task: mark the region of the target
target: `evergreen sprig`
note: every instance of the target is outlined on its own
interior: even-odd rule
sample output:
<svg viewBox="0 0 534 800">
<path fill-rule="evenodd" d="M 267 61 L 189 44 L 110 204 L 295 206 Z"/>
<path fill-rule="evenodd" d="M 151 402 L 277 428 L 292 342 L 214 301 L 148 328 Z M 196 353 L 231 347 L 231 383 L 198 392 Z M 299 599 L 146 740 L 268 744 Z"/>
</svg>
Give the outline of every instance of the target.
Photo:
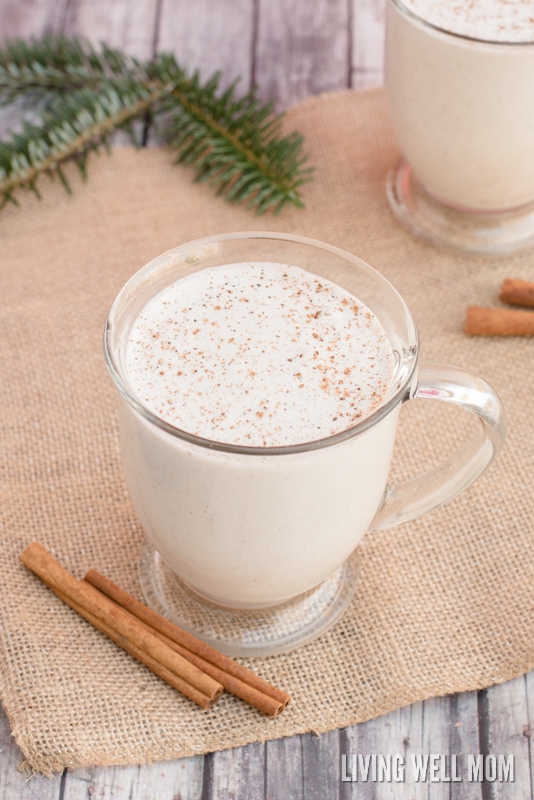
<svg viewBox="0 0 534 800">
<path fill-rule="evenodd" d="M 40 40 L 9 42 L 0 53 L 0 104 L 21 103 L 32 110 L 33 121 L 23 120 L 22 130 L 0 145 L 0 207 L 9 201 L 16 202 L 15 191 L 28 188 L 38 194 L 37 182 L 42 174 L 57 175 L 69 190 L 63 167 L 69 162 L 75 162 L 85 177 L 88 154 L 109 145 L 109 137 L 119 129 L 127 130 L 135 142 L 136 138 L 132 124 L 135 120 L 158 119 L 163 137 L 177 153 L 177 161 L 192 168 L 196 181 L 205 181 L 230 202 L 243 203 L 258 213 L 271 209 L 278 213 L 288 202 L 301 208 L 300 186 L 311 178 L 301 136 L 296 133 L 282 135 L 283 116 L 273 114 L 271 104 L 260 102 L 253 92 L 238 97 L 236 84 L 221 92 L 219 74 L 204 82 L 197 73 L 189 75 L 170 54 L 159 54 L 153 60 L 143 63 L 105 45 L 98 50 L 83 40 L 63 37 L 46 37 Z"/>
</svg>

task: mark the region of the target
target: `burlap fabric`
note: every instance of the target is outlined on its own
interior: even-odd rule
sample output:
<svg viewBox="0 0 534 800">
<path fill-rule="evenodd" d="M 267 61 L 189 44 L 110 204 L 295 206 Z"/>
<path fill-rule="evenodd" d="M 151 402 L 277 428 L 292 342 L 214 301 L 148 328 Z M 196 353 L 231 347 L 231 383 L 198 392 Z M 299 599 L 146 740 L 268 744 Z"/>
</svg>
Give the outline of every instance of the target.
<svg viewBox="0 0 534 800">
<path fill-rule="evenodd" d="M 48 772 L 81 765 L 139 763 L 206 752 L 307 731 L 321 732 L 361 721 L 431 696 L 484 687 L 520 675 L 534 666 L 533 469 L 533 340 L 466 338 L 461 329 L 467 304 L 496 304 L 499 284 L 506 275 L 534 279 L 533 254 L 491 261 L 449 255 L 415 240 L 392 218 L 384 192 L 385 175 L 397 158 L 382 91 L 322 96 L 290 111 L 287 123 L 303 132 L 317 175 L 305 191 L 306 210 L 257 218 L 214 197 L 207 187 L 192 184 L 188 173 L 172 166 L 168 151 L 123 149 L 91 160 L 89 184 L 82 184 L 73 172 L 74 194 L 69 197 L 58 184 L 43 185 L 44 200 L 29 196 L 1 213 L 2 504 L 1 509 L 1 694 L 15 737 L 32 769 Z M 209 713 L 197 709 L 81 620 L 20 565 L 18 555 L 31 540 L 38 539 L 77 577 L 93 566 L 139 596 L 135 565 L 144 539 L 127 497 L 121 472 L 114 388 L 103 363 L 101 337 L 107 310 L 124 281 L 152 257 L 181 243 L 209 234 L 242 229 L 274 229 L 312 236 L 348 249 L 381 270 L 405 296 L 421 332 L 423 359 L 449 362 L 475 370 L 498 388 L 508 413 L 509 435 L 504 452 L 480 481 L 452 503 L 416 522 L 368 536 L 361 548 L 363 573 L 354 604 L 343 620 L 321 639 L 292 654 L 249 662 L 257 672 L 292 693 L 293 702 L 279 719 L 269 720 L 228 695 Z M 402 410 L 395 475 L 414 475 L 460 442 L 472 421 L 462 411 L 436 408 L 434 403 L 413 402 Z"/>
</svg>

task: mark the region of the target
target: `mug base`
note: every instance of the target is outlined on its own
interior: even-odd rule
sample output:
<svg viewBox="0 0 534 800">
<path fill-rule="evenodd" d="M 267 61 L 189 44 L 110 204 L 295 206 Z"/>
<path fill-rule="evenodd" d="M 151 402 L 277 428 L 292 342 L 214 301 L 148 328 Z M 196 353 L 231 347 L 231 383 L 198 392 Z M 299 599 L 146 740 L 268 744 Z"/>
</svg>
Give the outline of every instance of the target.
<svg viewBox="0 0 534 800">
<path fill-rule="evenodd" d="M 415 177 L 409 165 L 402 160 L 400 165 L 388 174 L 386 184 L 387 197 L 394 214 L 399 221 L 414 234 L 441 248 L 448 249 L 465 254 L 491 256 L 498 256 L 534 246 L 534 203 L 503 211 L 480 212 L 448 206 L 429 193 Z"/>
<path fill-rule="evenodd" d="M 151 608 L 174 623 L 230 656 L 268 656 L 288 652 L 311 641 L 323 633 L 339 619 L 351 603 L 357 587 L 360 568 L 360 557 L 357 549 L 347 561 L 318 586 L 284 604 L 266 609 L 242 610 L 219 606 L 203 598 L 187 586 L 165 563 L 157 550 L 147 543 L 140 558 L 138 569 L 141 588 L 146 602 Z"/>
</svg>

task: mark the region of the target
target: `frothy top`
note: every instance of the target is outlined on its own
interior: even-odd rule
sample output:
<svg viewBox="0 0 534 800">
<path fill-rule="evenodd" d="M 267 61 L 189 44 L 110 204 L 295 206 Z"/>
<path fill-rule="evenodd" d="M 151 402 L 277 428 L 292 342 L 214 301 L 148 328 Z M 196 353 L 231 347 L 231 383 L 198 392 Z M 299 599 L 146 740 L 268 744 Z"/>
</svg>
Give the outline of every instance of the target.
<svg viewBox="0 0 534 800">
<path fill-rule="evenodd" d="M 171 424 L 190 433 L 218 442 L 263 447 L 297 444 L 320 439 L 345 430 L 366 417 L 379 406 L 391 382 L 394 366 L 392 347 L 375 315 L 341 287 L 295 267 L 266 263 L 247 263 L 204 269 L 172 284 L 153 298 L 143 310 L 132 328 L 127 351 L 127 369 L 134 392 L 146 407 Z"/>
<path fill-rule="evenodd" d="M 534 42 L 534 6 L 532 0 L 469 0 L 454 0 L 438 2 L 431 0 L 402 0 L 403 4 L 417 16 L 442 29 L 465 36 L 486 41 L 518 43 L 523 42 Z"/>
</svg>

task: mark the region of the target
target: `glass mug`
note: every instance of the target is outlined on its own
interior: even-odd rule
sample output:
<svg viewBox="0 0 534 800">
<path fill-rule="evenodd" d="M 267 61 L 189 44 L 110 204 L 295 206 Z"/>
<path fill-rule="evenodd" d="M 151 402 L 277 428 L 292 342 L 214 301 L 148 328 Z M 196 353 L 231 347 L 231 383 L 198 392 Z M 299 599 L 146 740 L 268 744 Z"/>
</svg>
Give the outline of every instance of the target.
<svg viewBox="0 0 534 800">
<path fill-rule="evenodd" d="M 419 363 L 419 344 L 415 324 L 403 299 L 386 279 L 360 259 L 333 246 L 299 236 L 274 233 L 246 232 L 214 236 L 180 246 L 151 261 L 127 282 L 112 305 L 105 328 L 104 345 L 107 365 L 120 395 L 120 432 L 123 466 L 130 497 L 148 539 L 139 567 L 141 586 L 148 604 L 177 623 L 230 655 L 261 655 L 285 652 L 318 636 L 338 619 L 351 602 L 358 580 L 358 544 L 365 533 L 411 520 L 450 500 L 474 481 L 485 470 L 503 444 L 504 416 L 498 395 L 483 380 L 457 368 Z M 395 360 L 393 374 L 379 405 L 366 417 L 341 432 L 301 444 L 263 447 L 227 444 L 178 429 L 152 412 L 136 395 L 128 375 L 126 351 L 132 326 L 147 302 L 172 283 L 203 268 L 262 261 L 298 267 L 342 287 L 375 314 L 389 341 Z M 462 449 L 442 465 L 400 485 L 388 485 L 388 476 L 401 404 L 415 398 L 452 403 L 475 414 L 481 423 Z"/>
<path fill-rule="evenodd" d="M 444 30 L 419 17 L 400 0 L 386 0 L 385 80 L 393 129 L 403 157 L 400 167 L 388 176 L 387 190 L 390 204 L 397 218 L 415 233 L 438 245 L 469 253 L 498 255 L 534 244 L 534 42 L 484 41 Z M 438 13 L 440 8 L 429 5 L 429 13 Z M 450 7 L 451 24 L 456 21 Z M 473 15 L 485 11 L 473 8 Z"/>
</svg>

